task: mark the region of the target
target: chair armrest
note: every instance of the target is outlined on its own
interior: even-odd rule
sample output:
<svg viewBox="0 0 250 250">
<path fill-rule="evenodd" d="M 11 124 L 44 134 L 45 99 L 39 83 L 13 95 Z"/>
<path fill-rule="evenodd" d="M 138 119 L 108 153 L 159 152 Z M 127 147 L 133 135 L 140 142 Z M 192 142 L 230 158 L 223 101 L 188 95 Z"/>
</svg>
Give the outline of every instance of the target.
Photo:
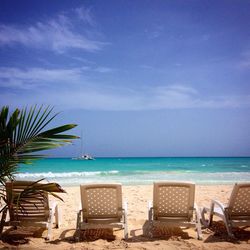
<svg viewBox="0 0 250 250">
<path fill-rule="evenodd" d="M 77 215 L 81 214 L 82 210 L 83 209 L 79 209 L 77 212 Z"/>
<path fill-rule="evenodd" d="M 201 211 L 197 204 L 195 202 L 194 204 L 194 208 L 196 217 L 196 220 L 199 224 L 201 221 Z"/>
<path fill-rule="evenodd" d="M 198 206 L 196 202 L 194 202 L 194 209 L 197 210 L 198 208 Z"/>
<path fill-rule="evenodd" d="M 200 215 L 200 209 L 196 202 L 194 204 L 194 209 L 197 214 Z"/>
<path fill-rule="evenodd" d="M 149 200 L 148 203 L 148 210 L 152 208 L 153 207 L 152 200 Z"/>
<path fill-rule="evenodd" d="M 216 205 L 222 209 L 220 210 L 224 211 L 225 208 L 224 203 L 223 205 L 220 201 L 212 199 L 211 204 L 211 206 L 214 205 L 212 206 Z"/>
<path fill-rule="evenodd" d="M 56 201 L 52 201 L 50 204 L 50 208 L 49 206 L 50 211 L 55 211 L 55 209 L 57 206 L 57 202 Z"/>
<path fill-rule="evenodd" d="M 219 207 L 223 212 L 225 208 L 224 204 L 217 200 L 213 199 L 212 198 L 210 205 L 210 207 L 203 207 L 202 209 L 202 213 L 210 212 L 210 213 L 212 212 L 213 214 L 214 210 L 215 205 Z"/>
<path fill-rule="evenodd" d="M 123 203 L 123 208 L 125 212 L 126 214 L 128 210 L 128 202 L 125 200 Z"/>
<path fill-rule="evenodd" d="M 201 214 L 201 218 L 202 224 L 206 227 L 212 226 L 211 225 L 213 221 L 213 216 L 215 213 L 214 208 L 215 210 L 215 206 L 219 207 L 219 208 L 224 216 L 225 214 L 225 207 L 220 201 L 213 199 L 211 201 L 210 208 L 206 207 L 203 208 Z M 209 216 L 208 220 L 206 220 L 205 215 L 208 211 L 210 213 Z"/>
<path fill-rule="evenodd" d="M 59 228 L 60 228 L 61 222 L 61 212 L 58 205 L 56 201 L 51 201 L 50 206 L 50 211 L 51 221 L 56 224 L 56 227 Z"/>
<path fill-rule="evenodd" d="M 52 223 L 54 222 L 53 214 L 54 216 L 57 205 L 57 202 L 56 201 L 52 201 L 49 206 L 49 211 L 51 224 Z"/>
<path fill-rule="evenodd" d="M 148 220 L 151 221 L 153 220 L 153 204 L 151 200 L 149 200 L 148 203 Z"/>
</svg>

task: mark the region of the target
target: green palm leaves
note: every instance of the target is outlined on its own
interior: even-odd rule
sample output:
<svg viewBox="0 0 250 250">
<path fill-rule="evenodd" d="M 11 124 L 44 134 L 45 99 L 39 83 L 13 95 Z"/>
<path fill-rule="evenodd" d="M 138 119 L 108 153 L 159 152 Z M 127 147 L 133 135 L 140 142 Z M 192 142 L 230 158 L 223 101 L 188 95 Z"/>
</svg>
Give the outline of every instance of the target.
<svg viewBox="0 0 250 250">
<path fill-rule="evenodd" d="M 22 202 L 29 202 L 30 197 L 34 200 L 38 195 L 38 199 L 45 198 L 48 193 L 57 198 L 63 200 L 54 192 L 66 192 L 56 183 L 39 183 L 43 180 L 39 180 L 31 183 L 27 182 L 27 186 L 23 191 L 16 193 L 12 188 L 7 190 L 7 186 L 13 186 L 15 182 L 6 182 L 10 180 L 13 181 L 14 175 L 17 171 L 18 164 L 28 164 L 35 160 L 44 156 L 36 153 L 39 151 L 56 148 L 64 145 L 70 143 L 72 139 L 78 138 L 77 136 L 64 134 L 64 132 L 73 128 L 77 125 L 73 124 L 69 124 L 53 128 L 46 130 L 46 129 L 57 115 L 58 114 L 52 114 L 53 109 L 48 107 L 46 108 L 41 107 L 37 109 L 37 107 L 32 107 L 28 110 L 27 108 L 21 110 L 17 109 L 10 113 L 8 107 L 4 106 L 0 111 L 0 200 L 4 200 L 5 204 L 1 210 L 2 216 L 0 223 L 0 237 L 5 223 L 7 211 L 9 208 L 10 217 L 13 217 L 13 207 L 23 210 L 22 206 Z M 37 202 L 33 202 L 35 207 Z"/>
<path fill-rule="evenodd" d="M 0 112 L 0 181 L 3 185 L 7 179 L 13 179 L 15 173 L 16 173 L 18 164 L 23 163 L 27 164 L 36 159 L 43 157 L 41 154 L 35 154 L 39 151 L 56 148 L 64 145 L 70 143 L 72 139 L 79 138 L 76 136 L 62 133 L 75 127 L 75 124 L 69 124 L 45 130 L 45 129 L 58 114 L 52 114 L 53 108 L 48 107 L 44 108 L 43 107 L 37 108 L 36 106 L 29 109 L 23 109 L 21 110 L 17 109 L 10 114 L 8 106 L 4 106 Z"/>
</svg>

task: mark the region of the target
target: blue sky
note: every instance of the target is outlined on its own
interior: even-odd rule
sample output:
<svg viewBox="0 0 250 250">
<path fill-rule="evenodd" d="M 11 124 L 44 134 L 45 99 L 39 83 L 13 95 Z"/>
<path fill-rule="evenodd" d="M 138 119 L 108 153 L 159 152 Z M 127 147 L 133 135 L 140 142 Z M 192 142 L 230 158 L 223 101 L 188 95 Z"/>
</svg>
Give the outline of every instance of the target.
<svg viewBox="0 0 250 250">
<path fill-rule="evenodd" d="M 20 1 L 2 0 L 0 6 L 0 106 L 22 107 L 38 104 L 53 105 L 56 111 L 62 111 L 55 124 L 74 123 L 80 125 L 72 132 L 79 134 L 83 131 L 85 151 L 97 156 L 250 156 L 250 14 L 250 1 L 238 1 L 124 1 Z M 53 156 L 71 156 L 79 154 L 79 141 L 72 146 L 54 151 Z"/>
</svg>

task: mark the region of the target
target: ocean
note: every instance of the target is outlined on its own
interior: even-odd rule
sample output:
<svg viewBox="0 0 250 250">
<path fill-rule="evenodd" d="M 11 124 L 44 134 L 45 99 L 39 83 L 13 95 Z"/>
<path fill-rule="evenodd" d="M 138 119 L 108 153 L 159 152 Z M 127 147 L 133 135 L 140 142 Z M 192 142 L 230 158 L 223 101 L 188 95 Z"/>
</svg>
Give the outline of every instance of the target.
<svg viewBox="0 0 250 250">
<path fill-rule="evenodd" d="M 70 158 L 49 158 L 36 161 L 31 165 L 21 165 L 19 171 L 16 175 L 16 179 L 21 180 L 35 180 L 44 178 L 51 182 L 56 182 L 63 186 L 77 186 L 86 183 L 103 183 L 118 182 L 124 185 L 140 185 L 151 184 L 155 181 L 173 180 L 180 181 L 193 181 L 198 184 L 231 184 L 238 182 L 250 181 L 250 157 L 161 157 L 156 157 L 154 158 L 97 158 L 94 160 L 74 160 Z"/>
</svg>

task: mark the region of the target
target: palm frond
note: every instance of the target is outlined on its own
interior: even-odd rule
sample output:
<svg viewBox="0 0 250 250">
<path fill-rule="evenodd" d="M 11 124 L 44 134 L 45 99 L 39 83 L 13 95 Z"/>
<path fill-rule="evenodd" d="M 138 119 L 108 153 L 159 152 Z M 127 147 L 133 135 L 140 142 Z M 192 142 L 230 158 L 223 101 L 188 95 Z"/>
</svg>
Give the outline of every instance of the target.
<svg viewBox="0 0 250 250">
<path fill-rule="evenodd" d="M 40 183 L 42 179 L 28 185 L 22 192 L 16 192 L 13 190 L 7 190 L 6 186 L 8 181 L 13 181 L 16 173 L 20 164 L 29 164 L 36 160 L 44 157 L 44 155 L 38 154 L 36 153 L 43 150 L 53 149 L 65 145 L 70 144 L 72 139 L 80 138 L 73 135 L 64 134 L 64 132 L 73 128 L 77 125 L 73 124 L 69 124 L 45 130 L 45 129 L 58 114 L 52 114 L 53 108 L 40 106 L 37 110 L 36 106 L 27 109 L 27 108 L 20 110 L 16 108 L 11 115 L 9 111 L 9 107 L 5 106 L 0 110 L 0 198 L 7 204 L 0 210 L 3 214 L 2 219 L 6 217 L 6 211 L 14 206 L 18 210 L 25 212 L 24 206 L 23 208 L 21 203 L 29 202 L 30 198 L 44 199 L 48 193 L 61 200 L 63 199 L 55 193 L 62 192 L 66 192 L 56 183 L 47 183 L 49 184 Z"/>
<path fill-rule="evenodd" d="M 69 124 L 53 128 L 48 130 L 44 130 L 49 124 L 58 114 L 52 114 L 53 108 L 47 107 L 43 108 L 43 106 L 38 108 L 35 106 L 28 109 L 26 108 L 21 110 L 17 109 L 11 114 L 9 114 L 9 107 L 5 106 L 0 110 L 0 178 L 8 178 L 16 172 L 19 163 L 29 163 L 36 159 L 44 157 L 43 155 L 34 154 L 35 152 L 52 149 L 63 146 L 67 144 L 70 144 L 72 139 L 76 139 L 79 137 L 72 135 L 64 134 L 64 132 L 77 126 L 74 124 Z"/>
</svg>

